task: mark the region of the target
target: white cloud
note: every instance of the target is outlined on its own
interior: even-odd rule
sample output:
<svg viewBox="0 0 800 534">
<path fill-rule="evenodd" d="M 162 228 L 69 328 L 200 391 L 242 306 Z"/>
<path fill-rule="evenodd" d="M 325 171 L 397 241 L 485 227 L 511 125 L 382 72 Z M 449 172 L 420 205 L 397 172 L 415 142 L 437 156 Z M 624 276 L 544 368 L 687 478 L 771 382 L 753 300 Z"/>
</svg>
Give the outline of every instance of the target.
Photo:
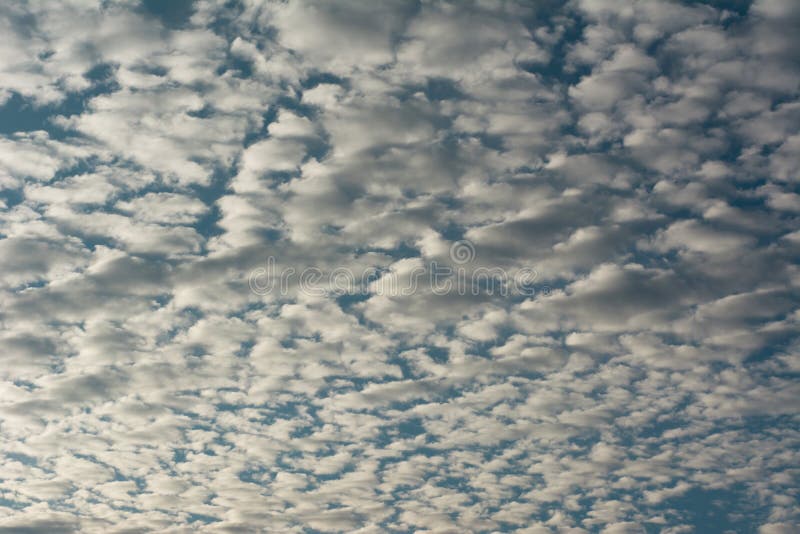
<svg viewBox="0 0 800 534">
<path fill-rule="evenodd" d="M 755 1 L 746 11 L 664 1 L 494 2 L 232 2 L 200 1 L 161 15 L 137 1 L 29 3 L 0 7 L 0 114 L 0 442 L 0 532 L 236 532 L 257 530 L 355 532 L 690 532 L 699 529 L 692 505 L 718 502 L 719 521 L 737 531 L 794 532 L 797 523 L 798 297 L 798 132 L 796 6 L 787 0 Z M 533 294 L 438 293 L 426 281 L 411 295 L 392 293 L 434 262 L 439 266 L 533 271 Z M 305 267 L 373 274 L 363 295 L 309 294 L 298 278 Z M 293 278 L 266 295 L 249 290 L 250 274 L 270 257 Z M 476 255 L 463 265 L 450 247 L 469 239 Z"/>
</svg>

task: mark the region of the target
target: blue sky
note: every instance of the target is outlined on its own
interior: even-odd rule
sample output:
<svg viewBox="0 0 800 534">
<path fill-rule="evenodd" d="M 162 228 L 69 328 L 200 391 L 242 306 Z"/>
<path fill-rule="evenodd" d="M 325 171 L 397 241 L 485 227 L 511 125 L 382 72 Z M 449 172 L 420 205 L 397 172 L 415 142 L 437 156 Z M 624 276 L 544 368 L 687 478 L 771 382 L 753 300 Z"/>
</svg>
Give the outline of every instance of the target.
<svg viewBox="0 0 800 534">
<path fill-rule="evenodd" d="M 793 0 L 690 1 L 325 1 L 15 1 L 0 5 L 0 331 L 0 533 L 136 532 L 725 533 L 789 534 L 800 531 L 799 481 L 800 163 L 800 4 Z M 431 271 L 452 273 L 434 284 Z"/>
</svg>

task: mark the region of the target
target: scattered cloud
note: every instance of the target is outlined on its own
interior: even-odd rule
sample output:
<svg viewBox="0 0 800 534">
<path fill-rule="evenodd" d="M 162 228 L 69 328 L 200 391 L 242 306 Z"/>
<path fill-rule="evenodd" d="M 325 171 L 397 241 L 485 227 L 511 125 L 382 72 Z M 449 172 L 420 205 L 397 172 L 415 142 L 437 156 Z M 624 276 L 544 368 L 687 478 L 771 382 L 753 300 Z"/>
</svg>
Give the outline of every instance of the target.
<svg viewBox="0 0 800 534">
<path fill-rule="evenodd" d="M 582 0 L 568 1 L 321 2 L 66 0 L 58 2 L 13 2 L 0 7 L 0 275 L 0 532 L 665 532 L 794 532 L 798 531 L 800 240 L 798 4 L 791 0 L 693 2 Z M 526 269 L 532 292 L 457 292 L 428 282 L 412 292 L 380 291 L 387 284 L 406 284 L 431 266 L 490 284 L 493 277 Z M 307 290 L 301 274 L 321 272 L 372 273 L 361 293 Z M 249 277 L 273 257 L 280 291 L 252 291 Z M 467 257 L 452 253 L 458 244 L 470 246 Z"/>
</svg>

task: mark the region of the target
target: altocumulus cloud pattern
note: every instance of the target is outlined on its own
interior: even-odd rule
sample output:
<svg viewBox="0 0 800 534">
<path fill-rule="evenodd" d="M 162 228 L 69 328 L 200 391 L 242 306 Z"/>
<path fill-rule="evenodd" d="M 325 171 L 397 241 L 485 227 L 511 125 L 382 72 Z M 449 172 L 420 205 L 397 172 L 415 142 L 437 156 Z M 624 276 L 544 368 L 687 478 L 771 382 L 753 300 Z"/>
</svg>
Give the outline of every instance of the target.
<svg viewBox="0 0 800 534">
<path fill-rule="evenodd" d="M 800 310 L 800 3 L 795 0 L 672 1 L 668 0 L 472 1 L 10 0 L 0 7 L 0 533 L 356 532 L 361 533 L 800 533 Z"/>
</svg>

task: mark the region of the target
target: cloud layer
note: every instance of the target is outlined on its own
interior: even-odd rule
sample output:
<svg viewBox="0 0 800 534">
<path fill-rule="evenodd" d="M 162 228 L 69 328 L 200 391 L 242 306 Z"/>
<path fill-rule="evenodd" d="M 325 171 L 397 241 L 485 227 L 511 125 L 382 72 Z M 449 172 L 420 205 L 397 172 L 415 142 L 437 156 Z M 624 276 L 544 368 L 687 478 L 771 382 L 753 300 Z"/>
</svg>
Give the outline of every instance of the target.
<svg viewBox="0 0 800 534">
<path fill-rule="evenodd" d="M 159 2 L 66 0 L 55 2 L 19 1 L 0 6 L 0 294 L 0 532 L 602 532 L 728 532 L 791 533 L 800 529 L 800 381 L 800 224 L 800 121 L 799 4 L 793 0 L 702 2 L 584 0 L 529 2 L 192 1 Z M 376 290 L 382 279 L 408 280 L 419 266 L 460 267 L 450 250 L 460 241 L 475 248 L 465 269 L 535 270 L 534 294 L 440 293 L 427 286 L 407 295 Z M 278 269 L 375 272 L 370 290 L 356 295 L 304 291 L 295 281 L 280 292 L 253 292 L 247 280 L 269 257 Z"/>
</svg>

